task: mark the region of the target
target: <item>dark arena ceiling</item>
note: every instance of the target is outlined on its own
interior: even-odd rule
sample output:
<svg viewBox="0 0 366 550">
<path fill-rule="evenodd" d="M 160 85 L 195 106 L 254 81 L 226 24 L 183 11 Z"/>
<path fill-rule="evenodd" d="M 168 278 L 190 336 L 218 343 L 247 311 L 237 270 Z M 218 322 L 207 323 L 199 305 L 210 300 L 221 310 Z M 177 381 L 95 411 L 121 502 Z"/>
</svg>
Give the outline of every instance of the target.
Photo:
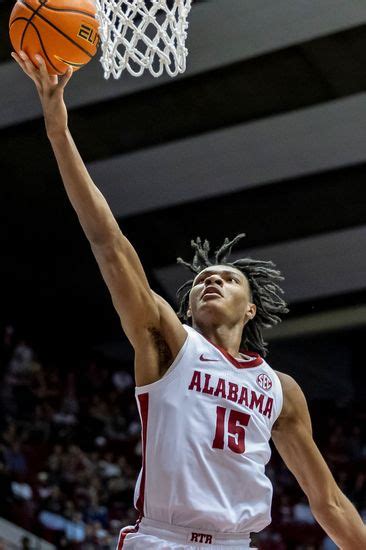
<svg viewBox="0 0 366 550">
<path fill-rule="evenodd" d="M 187 73 L 175 79 L 146 76 L 136 79 L 125 73 L 118 81 L 104 79 L 98 56 L 72 78 L 66 92 L 70 129 L 93 178 L 106 197 L 125 234 L 137 248 L 153 288 L 174 303 L 175 289 L 186 279 L 184 269 L 174 267 L 176 256 L 191 259 L 190 239 L 198 235 L 209 238 L 216 248 L 225 237 L 244 232 L 248 235 L 237 249 L 237 254 L 274 260 L 285 275 L 284 287 L 291 309 L 289 320 L 275 335 L 290 334 L 297 322 L 312 318 L 312 325 L 343 319 L 348 306 L 357 306 L 347 318 L 349 326 L 366 322 L 366 2 L 357 0 L 248 0 L 214 0 L 193 3 L 190 18 Z M 44 128 L 40 106 L 34 87 L 11 59 L 6 25 L 14 2 L 0 2 L 1 22 L 0 79 L 0 163 L 1 321 L 16 320 L 34 337 L 40 334 L 50 342 L 97 342 L 116 337 L 121 329 L 87 242 L 66 199 Z"/>
</svg>

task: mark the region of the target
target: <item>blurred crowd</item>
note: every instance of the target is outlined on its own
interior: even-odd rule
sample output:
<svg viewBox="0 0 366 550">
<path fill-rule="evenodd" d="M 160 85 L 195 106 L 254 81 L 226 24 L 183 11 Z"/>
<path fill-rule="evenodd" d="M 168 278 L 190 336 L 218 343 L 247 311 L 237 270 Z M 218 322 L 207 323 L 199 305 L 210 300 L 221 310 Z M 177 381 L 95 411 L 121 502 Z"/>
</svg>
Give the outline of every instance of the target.
<svg viewBox="0 0 366 550">
<path fill-rule="evenodd" d="M 134 396 L 134 383 L 130 364 L 125 367 L 100 355 L 81 361 L 64 364 L 48 360 L 46 365 L 29 342 L 19 337 L 9 324 L 2 332 L 0 365 L 0 515 L 61 548 L 84 550 L 115 548 L 120 527 L 136 522 L 137 514 L 133 506 L 133 492 L 141 461 L 140 424 Z M 340 487 L 356 506 L 366 521 L 366 455 L 365 432 L 366 406 L 337 408 L 336 403 L 313 403 L 312 413 L 316 439 Z M 331 550 L 335 547 L 316 523 L 307 502 L 293 477 L 275 452 L 267 470 L 275 488 L 271 526 L 253 540 L 261 550 Z"/>
<path fill-rule="evenodd" d="M 133 506 L 133 491 L 141 461 L 140 424 L 134 397 L 134 382 L 131 374 L 114 363 L 102 357 L 89 359 L 76 364 L 61 365 L 54 361 L 44 366 L 29 342 L 19 339 L 11 326 L 6 326 L 3 336 L 1 353 L 0 426 L 0 515 L 62 548 L 76 548 L 82 550 L 114 548 L 121 527 L 135 522 L 137 516 Z"/>
<path fill-rule="evenodd" d="M 347 406 L 338 407 L 335 402 L 320 402 L 310 403 L 310 410 L 312 419 L 314 438 L 334 476 L 338 485 L 343 492 L 353 503 L 366 523 L 366 403 L 357 404 L 351 403 Z M 261 550 L 284 550 L 288 549 L 305 550 L 334 550 L 338 548 L 325 534 L 312 515 L 307 499 L 293 476 L 285 466 L 275 449 L 267 469 L 267 473 L 274 484 L 274 496 L 272 510 L 272 524 L 257 538 L 258 546 Z"/>
</svg>

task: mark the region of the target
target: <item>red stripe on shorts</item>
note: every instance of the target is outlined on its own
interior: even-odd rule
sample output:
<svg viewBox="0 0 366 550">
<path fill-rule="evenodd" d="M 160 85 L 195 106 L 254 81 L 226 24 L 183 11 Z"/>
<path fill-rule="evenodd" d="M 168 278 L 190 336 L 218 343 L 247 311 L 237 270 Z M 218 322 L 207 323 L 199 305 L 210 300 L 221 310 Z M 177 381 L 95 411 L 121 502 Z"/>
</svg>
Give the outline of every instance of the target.
<svg viewBox="0 0 366 550">
<path fill-rule="evenodd" d="M 116 550 L 120 550 L 122 549 L 127 535 L 131 533 L 135 533 L 138 532 L 140 523 L 142 518 L 139 516 L 134 527 L 126 527 L 120 531 L 117 548 Z"/>
<path fill-rule="evenodd" d="M 146 455 L 147 424 L 148 420 L 148 412 L 149 394 L 147 393 L 138 395 L 138 398 L 140 406 L 142 426 L 142 442 L 143 446 L 142 453 L 142 471 L 140 487 L 139 496 L 136 505 L 138 511 L 143 517 L 144 511 L 144 505 L 145 483 L 146 469 L 145 465 Z"/>
<path fill-rule="evenodd" d="M 126 536 L 130 533 L 134 533 L 138 531 L 134 528 L 131 528 L 131 529 L 124 531 L 121 530 L 119 537 L 117 548 L 117 550 L 121 550 L 123 547 Z"/>
</svg>

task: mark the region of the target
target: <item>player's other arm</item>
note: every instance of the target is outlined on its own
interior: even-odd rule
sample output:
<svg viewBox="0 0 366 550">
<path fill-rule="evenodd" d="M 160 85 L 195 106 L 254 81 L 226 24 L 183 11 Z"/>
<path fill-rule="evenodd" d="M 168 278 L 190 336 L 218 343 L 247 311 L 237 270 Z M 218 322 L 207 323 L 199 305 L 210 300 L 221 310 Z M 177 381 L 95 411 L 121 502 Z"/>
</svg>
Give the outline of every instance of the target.
<svg viewBox="0 0 366 550">
<path fill-rule="evenodd" d="M 13 56 L 24 71 L 35 82 L 43 108 L 47 133 L 53 149 L 67 194 L 88 239 L 105 281 L 110 291 L 113 303 L 120 317 L 123 329 L 136 351 L 135 375 L 137 385 L 144 385 L 156 381 L 160 376 L 161 369 L 159 347 L 166 346 L 172 358 L 176 356 L 186 337 L 186 332 L 172 309 L 163 299 L 154 294 L 149 285 L 145 273 L 135 249 L 121 231 L 105 199 L 93 182 L 80 155 L 68 129 L 67 120 L 67 112 L 63 97 L 64 88 L 71 76 L 72 70 L 59 80 L 57 76 L 49 76 L 42 58 L 39 59 L 39 67 L 35 67 L 27 56 L 19 57 Z"/>
<path fill-rule="evenodd" d="M 340 490 L 313 439 L 310 416 L 304 395 L 297 383 L 290 377 L 282 373 L 278 373 L 282 383 L 284 398 L 283 410 L 272 431 L 272 437 L 276 447 L 287 466 L 294 475 L 308 498 L 311 509 L 316 519 L 329 536 L 342 550 L 360 550 L 366 548 L 366 527 L 353 505 Z"/>
</svg>

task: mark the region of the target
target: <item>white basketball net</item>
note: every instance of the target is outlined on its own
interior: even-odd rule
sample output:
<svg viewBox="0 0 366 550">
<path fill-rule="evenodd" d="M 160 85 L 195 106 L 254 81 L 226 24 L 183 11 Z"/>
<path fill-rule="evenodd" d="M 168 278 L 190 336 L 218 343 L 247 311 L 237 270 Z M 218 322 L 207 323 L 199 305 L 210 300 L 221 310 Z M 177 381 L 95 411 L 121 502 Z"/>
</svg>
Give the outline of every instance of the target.
<svg viewBox="0 0 366 550">
<path fill-rule="evenodd" d="M 102 55 L 101 60 L 104 70 L 104 75 L 107 79 L 111 74 L 118 79 L 126 68 L 131 75 L 140 77 L 147 68 L 154 77 L 160 77 L 165 70 L 172 77 L 185 71 L 188 51 L 185 46 L 188 24 L 187 18 L 191 8 L 191 0 L 96 0 L 97 12 L 96 17 L 100 25 L 99 31 L 101 42 Z"/>
</svg>

